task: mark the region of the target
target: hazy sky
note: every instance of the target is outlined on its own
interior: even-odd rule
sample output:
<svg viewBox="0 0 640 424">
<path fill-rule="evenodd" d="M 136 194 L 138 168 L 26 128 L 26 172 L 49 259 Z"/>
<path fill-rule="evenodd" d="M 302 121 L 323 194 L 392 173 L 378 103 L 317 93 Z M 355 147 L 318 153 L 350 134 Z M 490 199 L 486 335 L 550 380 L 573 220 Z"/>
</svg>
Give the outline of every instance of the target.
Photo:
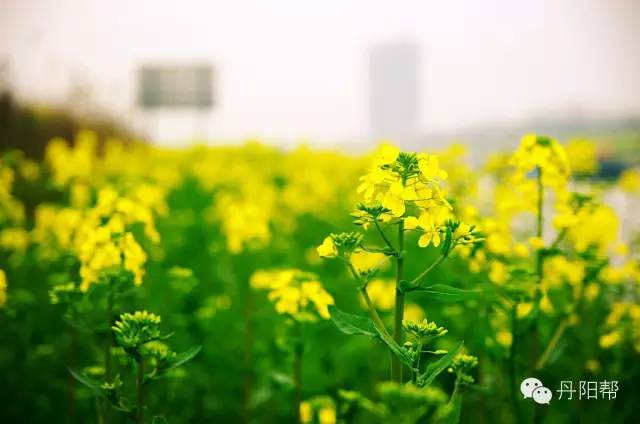
<svg viewBox="0 0 640 424">
<path fill-rule="evenodd" d="M 529 116 L 573 109 L 607 115 L 640 113 L 640 0 L 466 1 L 350 1 L 346 0 L 212 1 L 109 0 L 104 1 L 54 0 L 0 0 L 0 63 L 9 61 L 10 79 L 22 96 L 62 102 L 74 80 L 93 84 L 97 103 L 134 119 L 142 119 L 135 112 L 135 69 L 139 63 L 188 60 L 211 61 L 216 67 L 217 108 L 209 115 L 208 132 L 217 137 L 267 136 L 324 138 L 365 135 L 368 129 L 367 92 L 367 49 L 376 43 L 409 39 L 424 45 L 422 128 L 426 130 L 443 130 L 479 123 L 518 120 Z M 148 119 L 139 121 L 157 130 L 160 123 Z"/>
</svg>

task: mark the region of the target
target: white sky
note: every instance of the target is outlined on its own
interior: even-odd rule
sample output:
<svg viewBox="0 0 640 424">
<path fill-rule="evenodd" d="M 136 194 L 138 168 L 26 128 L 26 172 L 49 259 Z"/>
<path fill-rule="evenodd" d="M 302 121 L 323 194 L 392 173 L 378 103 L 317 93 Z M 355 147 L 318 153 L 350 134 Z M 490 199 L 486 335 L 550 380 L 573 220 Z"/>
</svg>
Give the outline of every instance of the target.
<svg viewBox="0 0 640 424">
<path fill-rule="evenodd" d="M 398 40 L 413 40 L 424 44 L 422 128 L 426 131 L 446 130 L 479 123 L 511 121 L 538 114 L 577 108 L 587 113 L 610 115 L 640 113 L 640 0 L 470 1 L 382 1 L 362 0 L 198 1 L 122 0 L 98 1 L 62 0 L 0 0 L 0 62 L 9 60 L 11 81 L 23 97 L 62 102 L 74 80 L 93 84 L 97 103 L 130 117 L 134 115 L 134 72 L 139 62 L 195 60 L 214 62 L 217 72 L 217 105 L 206 121 L 208 134 L 214 137 L 301 137 L 324 138 L 358 136 L 367 134 L 367 49 L 375 43 Z"/>
</svg>

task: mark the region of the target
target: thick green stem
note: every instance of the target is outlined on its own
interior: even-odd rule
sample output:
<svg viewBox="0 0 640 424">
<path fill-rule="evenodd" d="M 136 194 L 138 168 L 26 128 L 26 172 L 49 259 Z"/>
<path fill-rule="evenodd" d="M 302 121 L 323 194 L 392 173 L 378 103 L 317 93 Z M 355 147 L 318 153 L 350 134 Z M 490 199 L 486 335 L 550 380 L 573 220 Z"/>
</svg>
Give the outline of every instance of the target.
<svg viewBox="0 0 640 424">
<path fill-rule="evenodd" d="M 403 330 L 402 323 L 404 312 L 404 294 L 400 289 L 400 284 L 404 277 L 404 221 L 400 221 L 398 225 L 398 245 L 399 253 L 396 259 L 396 293 L 394 315 L 393 338 L 398 345 L 402 346 L 403 340 Z M 402 383 L 402 364 L 398 358 L 394 356 L 391 363 L 391 372 L 392 380 L 399 383 Z"/>
<path fill-rule="evenodd" d="M 137 424 L 142 424 L 144 421 L 144 413 L 143 415 L 144 407 L 143 387 L 144 381 L 144 359 L 140 358 L 137 362 L 136 394 L 137 403 L 136 416 L 136 420 Z"/>
</svg>

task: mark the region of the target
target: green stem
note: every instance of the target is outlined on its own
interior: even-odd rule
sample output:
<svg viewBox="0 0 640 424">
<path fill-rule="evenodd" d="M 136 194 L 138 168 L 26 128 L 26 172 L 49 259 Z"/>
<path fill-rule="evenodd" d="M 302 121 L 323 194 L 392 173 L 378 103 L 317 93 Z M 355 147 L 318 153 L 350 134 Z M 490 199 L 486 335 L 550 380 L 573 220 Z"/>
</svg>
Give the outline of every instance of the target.
<svg viewBox="0 0 640 424">
<path fill-rule="evenodd" d="M 394 315 L 393 338 L 398 345 L 402 346 L 403 338 L 403 330 L 402 323 L 404 312 L 404 294 L 400 289 L 400 284 L 404 277 L 404 222 L 402 219 L 398 225 L 398 239 L 399 253 L 396 259 L 396 293 Z M 392 365 L 391 372 L 392 380 L 399 383 L 402 383 L 402 364 L 398 358 L 394 356 L 391 365 Z"/>
<path fill-rule="evenodd" d="M 565 319 L 560 323 L 555 332 L 553 336 L 542 355 L 536 364 L 536 370 L 542 369 L 545 365 L 560 339 L 563 334 L 568 326 L 568 321 Z"/>
<path fill-rule="evenodd" d="M 389 338 L 391 338 L 384 324 L 378 314 L 366 290 L 365 286 L 360 287 L 360 292 L 364 299 L 369 311 L 371 317 L 376 326 L 383 334 Z"/>
<path fill-rule="evenodd" d="M 542 169 L 538 166 L 537 181 L 537 218 L 536 233 L 537 237 L 541 239 L 543 237 L 544 229 L 544 188 L 542 184 Z M 543 269 L 543 253 L 539 248 L 536 257 L 536 267 L 538 279 L 537 296 L 539 301 L 540 294 L 540 284 L 542 280 Z"/>
<path fill-rule="evenodd" d="M 110 289 L 108 294 L 106 315 L 107 321 L 107 338 L 105 348 L 105 377 L 108 382 L 112 381 L 111 380 L 111 374 L 112 362 L 111 351 L 113 338 L 112 335 L 111 328 L 113 320 L 112 313 L 113 315 L 113 304 L 114 298 L 113 291 Z"/>
<path fill-rule="evenodd" d="M 416 277 L 412 280 L 410 281 L 409 286 L 412 286 L 418 283 L 418 281 L 425 277 L 427 275 L 434 269 L 445 259 L 445 255 L 440 255 L 431 265 Z"/>
<path fill-rule="evenodd" d="M 244 290 L 245 288 L 245 299 L 243 312 L 244 330 L 244 367 L 243 402 L 243 406 L 244 422 L 251 422 L 251 399 L 253 383 L 253 357 L 254 335 L 252 316 L 253 304 L 252 293 L 245 278 Z"/>
<path fill-rule="evenodd" d="M 300 406 L 302 399 L 302 358 L 304 345 L 303 344 L 303 337 L 302 324 L 296 320 L 295 324 L 297 333 L 294 351 L 293 370 L 293 375 L 295 394 L 293 408 L 293 416 L 296 417 L 296 422 L 302 423 L 302 420 L 300 414 Z"/>
<path fill-rule="evenodd" d="M 393 362 L 398 359 L 395 355 L 392 345 L 396 350 L 401 349 L 397 343 L 387 330 L 385 325 L 378 314 L 377 311 L 366 290 L 366 284 L 361 277 L 353 265 L 348 261 L 345 262 L 356 280 L 360 283 L 359 290 L 368 308 L 369 313 L 374 324 L 383 340 L 390 348 L 389 354 L 390 356 L 391 371 L 393 371 Z"/>
<path fill-rule="evenodd" d="M 144 359 L 141 357 L 137 362 L 137 370 L 136 387 L 137 411 L 136 420 L 137 424 L 142 424 L 144 421 L 144 417 L 143 413 L 144 407 L 143 386 L 144 370 Z"/>
<path fill-rule="evenodd" d="M 416 362 L 413 367 L 418 371 L 411 370 L 412 374 L 412 382 L 417 385 L 417 379 L 420 368 L 421 357 L 423 353 L 423 345 L 422 340 L 420 337 L 418 340 L 418 351 L 417 349 L 418 354 Z"/>
<path fill-rule="evenodd" d="M 394 248 L 394 247 L 380 226 L 377 220 L 378 219 L 374 219 L 374 224 L 376 228 L 387 245 L 391 250 L 397 253 L 399 252 Z M 404 221 L 401 221 L 402 225 Z"/>
<path fill-rule="evenodd" d="M 114 295 L 113 287 L 110 285 L 108 289 L 106 314 L 107 326 L 107 337 L 105 343 L 104 362 L 105 360 L 105 380 L 110 383 L 112 374 L 112 358 L 111 351 L 113 342 L 113 338 L 111 328 L 113 321 Z M 110 406 L 108 401 L 103 401 L 103 424 L 109 424 L 110 420 Z"/>
<path fill-rule="evenodd" d="M 537 223 L 536 234 L 538 238 L 542 239 L 544 234 L 544 188 L 542 182 L 542 168 L 538 166 L 537 173 Z M 536 309 L 539 307 L 542 296 L 542 291 L 541 287 L 543 279 L 543 269 L 544 253 L 542 249 L 538 249 L 536 256 L 536 267 L 537 279 L 535 301 Z M 538 356 L 540 341 L 538 327 L 534 324 L 532 327 L 530 355 L 533 367 L 535 365 L 533 362 Z M 533 423 L 539 423 L 542 418 L 542 412 L 539 408 L 535 408 L 533 414 Z"/>
<path fill-rule="evenodd" d="M 96 422 L 99 424 L 104 424 L 104 415 L 103 411 L 105 406 L 101 404 L 99 396 L 95 396 L 94 401 L 95 401 L 96 415 Z"/>
<path fill-rule="evenodd" d="M 69 372 L 68 383 L 68 390 L 67 394 L 68 400 L 67 406 L 68 410 L 68 417 L 75 417 L 76 407 L 76 380 Z M 70 369 L 75 369 L 77 365 L 77 353 L 78 347 L 77 338 L 77 331 L 75 328 L 71 328 L 70 333 L 70 341 L 68 363 Z"/>
<path fill-rule="evenodd" d="M 509 366 L 510 388 L 512 405 L 515 422 L 520 422 L 521 417 L 517 394 L 519 391 L 519 387 L 517 386 L 516 369 L 516 359 L 518 340 L 517 317 L 517 311 L 518 301 L 513 306 L 511 312 L 511 327 L 512 341 L 509 352 Z"/>
</svg>

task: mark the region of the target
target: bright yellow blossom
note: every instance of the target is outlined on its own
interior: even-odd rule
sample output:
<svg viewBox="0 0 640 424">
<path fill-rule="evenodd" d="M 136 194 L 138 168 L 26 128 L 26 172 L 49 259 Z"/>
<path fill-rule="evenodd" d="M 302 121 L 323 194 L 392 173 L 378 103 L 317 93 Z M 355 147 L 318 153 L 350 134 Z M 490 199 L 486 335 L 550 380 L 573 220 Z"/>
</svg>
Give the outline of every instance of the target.
<svg viewBox="0 0 640 424">
<path fill-rule="evenodd" d="M 338 251 L 335 245 L 331 236 L 327 236 L 323 241 L 323 243 L 317 248 L 318 256 L 323 257 L 330 258 L 338 256 Z"/>
</svg>

